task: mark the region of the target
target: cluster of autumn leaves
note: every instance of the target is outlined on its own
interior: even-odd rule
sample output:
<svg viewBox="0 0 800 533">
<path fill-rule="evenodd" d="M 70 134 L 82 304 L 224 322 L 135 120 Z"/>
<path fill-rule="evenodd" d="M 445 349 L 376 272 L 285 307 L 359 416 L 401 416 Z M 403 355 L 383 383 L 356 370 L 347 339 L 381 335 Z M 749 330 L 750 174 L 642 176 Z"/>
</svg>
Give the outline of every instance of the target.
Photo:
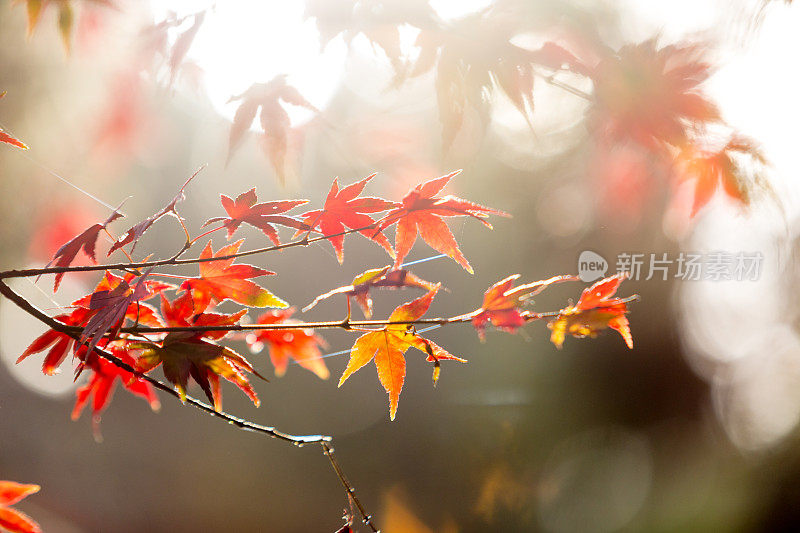
<svg viewBox="0 0 800 533">
<path fill-rule="evenodd" d="M 187 233 L 187 247 L 174 258 L 155 262 L 123 263 L 108 269 L 92 292 L 72 303 L 70 312 L 53 317 L 59 324 L 35 339 L 18 360 L 44 351 L 43 373 L 54 374 L 70 354 L 78 361 L 76 372 L 91 371 L 89 382 L 78 389 L 73 418 L 91 401 L 95 423 L 108 403 L 117 381 L 132 393 L 146 399 L 155 410 L 159 404 L 152 387 L 141 375 L 161 366 L 164 375 L 184 399 L 191 380 L 201 388 L 217 410 L 221 409 L 220 377 L 235 384 L 258 406 L 258 397 L 247 375 L 261 376 L 246 358 L 221 342 L 223 338 L 244 339 L 254 354 L 267 347 L 277 375 L 283 375 L 290 359 L 324 379 L 329 375 L 321 350 L 325 342 L 305 324 L 294 319 L 288 303 L 252 280 L 276 273 L 238 261 L 243 239 L 214 250 L 210 239 L 196 259 L 178 259 L 196 240 L 223 229 L 230 240 L 243 223 L 256 227 L 274 244 L 261 252 L 328 239 L 342 262 L 345 236 L 357 232 L 384 248 L 394 259 L 394 264 L 362 273 L 349 285 L 321 294 L 303 310 L 340 293 L 347 299 L 347 319 L 323 324 L 362 333 L 353 346 L 348 364 L 338 384 L 374 359 L 381 383 L 389 394 L 391 419 L 395 416 L 405 377 L 405 352 L 412 347 L 420 350 L 434 366 L 434 383 L 438 377 L 440 360 L 465 361 L 418 334 L 416 328 L 440 288 L 403 268 L 402 263 L 418 235 L 433 248 L 473 271 L 443 219 L 468 216 L 490 227 L 486 217 L 506 213 L 440 192 L 458 171 L 417 185 L 399 202 L 361 195 L 373 175 L 341 188 L 335 179 L 323 207 L 294 216 L 286 213 L 308 201 L 302 200 L 259 202 L 254 188 L 233 199 L 221 196 L 226 216 L 212 218 L 203 225 L 213 227 L 193 240 L 176 209 L 195 173 L 164 208 L 130 228 L 111 245 L 109 254 L 119 250 L 129 258 L 141 237 L 160 217 L 175 215 Z M 584 291 L 578 302 L 557 312 L 540 314 L 524 308 L 525 301 L 553 284 L 578 279 L 569 275 L 513 287 L 519 276 L 511 276 L 487 289 L 482 306 L 471 313 L 447 319 L 431 319 L 426 323 L 472 322 L 482 339 L 487 325 L 511 332 L 531 321 L 550 317 L 551 339 L 560 348 L 566 335 L 591 336 L 608 327 L 618 330 L 629 347 L 633 347 L 626 315 L 628 300 L 613 297 L 625 274 L 602 280 Z M 350 303 L 353 298 L 368 319 L 372 314 L 372 289 L 418 288 L 426 294 L 397 308 L 387 320 L 363 326 L 351 320 Z M 64 273 L 82 268 L 70 266 L 81 249 L 94 262 L 97 236 L 122 215 L 117 209 L 106 221 L 93 225 L 62 246 L 49 263 L 56 265 L 55 292 Z M 177 285 L 156 278 L 174 279 L 154 268 L 197 263 L 198 274 Z M 227 300 L 245 306 L 236 313 L 221 313 L 216 306 Z M 276 225 L 296 230 L 295 239 L 287 243 L 281 243 Z M 248 308 L 273 308 L 243 325 Z M 389 226 L 395 226 L 394 246 L 384 233 Z"/>
<path fill-rule="evenodd" d="M 463 130 L 470 139 L 482 138 L 490 123 L 496 93 L 504 94 L 532 128 L 534 123 L 535 80 L 540 79 L 588 102 L 586 126 L 598 150 L 589 167 L 609 190 L 610 201 L 643 204 L 647 199 L 638 189 L 652 189 L 664 176 L 673 191 L 685 185 L 693 191 L 692 216 L 708 203 L 718 190 L 740 205 L 748 205 L 755 192 L 769 191 L 764 175 L 768 163 L 756 143 L 726 124 L 718 107 L 702 89 L 712 72 L 703 43 L 660 44 L 658 37 L 614 48 L 606 43 L 595 25 L 580 26 L 580 17 L 553 16 L 570 6 L 543 9 L 533 3 L 516 0 L 499 0 L 474 14 L 451 21 L 442 21 L 427 1 L 397 3 L 389 0 L 335 1 L 307 0 L 307 16 L 315 20 L 324 44 L 340 34 L 348 42 L 360 34 L 385 53 L 395 71 L 395 86 L 428 73 L 433 73 L 441 124 L 443 149 L 448 152 Z M 405 54 L 400 44 L 402 28 L 416 28 L 415 53 Z M 545 43 L 538 48 L 520 46 L 518 39 L 534 33 Z M 583 79 L 592 87 L 588 91 L 571 84 Z"/>
<path fill-rule="evenodd" d="M 682 43 L 663 45 L 655 38 L 614 48 L 605 43 L 597 31 L 582 27 L 573 19 L 556 17 L 541 29 L 540 12 L 518 0 L 499 0 L 486 9 L 454 21 L 443 21 L 427 1 L 399 2 L 384 0 L 306 0 L 306 16 L 318 26 L 322 47 L 339 35 L 348 43 L 360 34 L 384 53 L 395 71 L 394 87 L 433 72 L 444 149 L 447 153 L 464 130 L 470 139 L 481 139 L 489 125 L 496 93 L 505 95 L 533 128 L 537 77 L 587 101 L 586 125 L 597 148 L 588 168 L 603 188 L 604 204 L 618 204 L 641 211 L 649 200 L 647 191 L 667 185 L 674 191 L 686 186 L 692 191 L 691 215 L 697 213 L 719 191 L 740 205 L 748 205 L 756 192 L 770 192 L 765 177 L 767 162 L 756 142 L 726 124 L 718 108 L 702 88 L 712 71 L 703 45 Z M 292 125 L 285 106 L 298 106 L 320 113 L 282 74 L 265 83 L 256 83 L 229 100 L 238 104 L 229 136 L 228 161 L 235 155 L 256 117 L 263 131 L 260 141 L 280 181 L 285 181 L 302 135 Z M 180 76 L 192 76 L 196 68 L 187 55 L 208 14 L 206 9 L 180 17 L 174 14 L 143 29 L 135 69 L 156 73 L 165 70 L 171 87 Z M 49 2 L 58 6 L 58 27 L 68 51 L 74 20 L 71 0 L 26 0 L 30 36 Z M 118 102 L 120 119 L 103 129 L 105 138 L 114 138 L 131 120 L 120 118 L 132 109 L 130 102 Z M 400 46 L 403 27 L 417 30 L 414 54 Z M 537 32 L 545 43 L 536 49 L 519 46 L 517 37 Z M 588 92 L 568 84 L 582 78 L 592 87 Z M 116 7 L 112 0 L 91 0 L 93 4 L 107 8 Z M 138 85 L 138 75 L 125 77 L 125 85 Z"/>
</svg>

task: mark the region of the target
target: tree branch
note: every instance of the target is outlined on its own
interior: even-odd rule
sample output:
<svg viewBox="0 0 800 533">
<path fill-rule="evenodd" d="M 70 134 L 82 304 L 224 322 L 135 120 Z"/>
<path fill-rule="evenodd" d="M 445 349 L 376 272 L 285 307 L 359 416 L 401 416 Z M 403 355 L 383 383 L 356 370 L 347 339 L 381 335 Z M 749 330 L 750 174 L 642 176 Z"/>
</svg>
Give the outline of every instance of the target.
<svg viewBox="0 0 800 533">
<path fill-rule="evenodd" d="M 121 270 L 126 271 L 134 269 L 162 266 L 172 266 L 194 264 L 226 260 L 286 249 L 299 246 L 306 246 L 315 242 L 362 231 L 375 227 L 375 223 L 360 228 L 352 229 L 332 234 L 318 236 L 310 238 L 306 237 L 295 241 L 236 253 L 222 256 L 205 258 L 179 259 L 180 255 L 189 249 L 185 245 L 178 254 L 166 259 L 151 261 L 120 263 L 101 265 L 95 265 L 25 269 L 16 269 L 0 272 L 0 280 L 13 278 L 38 276 L 48 274 L 113 270 Z"/>
<path fill-rule="evenodd" d="M 373 523 L 372 518 L 358 498 L 354 489 L 345 476 L 340 466 L 333 455 L 332 437 L 324 435 L 294 435 L 280 431 L 273 426 L 266 426 L 254 423 L 222 411 L 217 411 L 211 406 L 190 396 L 185 396 L 185 403 L 217 418 L 225 421 L 242 430 L 262 434 L 300 447 L 308 443 L 320 443 L 326 456 L 347 494 L 352 500 L 362 516 L 364 523 L 370 527 L 374 533 L 379 531 Z M 9 287 L 5 282 L 0 279 L 0 294 L 6 297 L 23 310 L 57 331 L 63 332 L 78 341 L 80 336 L 70 328 L 52 318 L 39 309 Z M 155 388 L 162 391 L 179 400 L 181 395 L 173 388 L 137 370 L 105 350 L 95 347 L 94 351 L 102 358 L 142 379 Z"/>
</svg>

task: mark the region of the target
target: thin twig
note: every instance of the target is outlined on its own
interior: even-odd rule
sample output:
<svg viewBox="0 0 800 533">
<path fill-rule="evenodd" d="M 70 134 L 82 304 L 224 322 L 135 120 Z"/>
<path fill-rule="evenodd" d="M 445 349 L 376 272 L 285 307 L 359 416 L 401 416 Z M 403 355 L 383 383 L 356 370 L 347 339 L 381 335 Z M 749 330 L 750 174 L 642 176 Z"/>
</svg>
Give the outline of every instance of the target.
<svg viewBox="0 0 800 533">
<path fill-rule="evenodd" d="M 290 242 L 216 257 L 184 259 L 177 258 L 188 248 L 182 248 L 180 252 L 172 257 L 165 259 L 132 263 L 117 263 L 102 265 L 94 265 L 44 268 L 32 269 L 17 269 L 0 272 L 0 280 L 4 279 L 73 272 L 80 272 L 114 270 L 127 270 L 161 266 L 172 266 L 194 264 L 226 260 L 302 246 L 306 246 L 315 242 L 362 231 L 372 228 L 377 224 L 372 224 L 359 228 L 347 230 L 341 232 L 309 238 L 305 238 Z"/>
<path fill-rule="evenodd" d="M 368 514 L 366 510 L 356 495 L 355 488 L 351 485 L 334 456 L 334 449 L 331 442 L 321 441 L 320 443 L 324 454 L 328 459 L 337 476 L 348 495 L 352 500 L 361 515 L 363 523 L 369 527 L 374 533 L 380 533 L 372 520 L 372 516 Z"/>
<path fill-rule="evenodd" d="M 584 91 L 566 83 L 556 78 L 555 73 L 551 74 L 545 74 L 535 69 L 533 73 L 542 78 L 546 83 L 563 90 L 573 95 L 588 101 L 592 101 L 592 95 Z"/>
</svg>

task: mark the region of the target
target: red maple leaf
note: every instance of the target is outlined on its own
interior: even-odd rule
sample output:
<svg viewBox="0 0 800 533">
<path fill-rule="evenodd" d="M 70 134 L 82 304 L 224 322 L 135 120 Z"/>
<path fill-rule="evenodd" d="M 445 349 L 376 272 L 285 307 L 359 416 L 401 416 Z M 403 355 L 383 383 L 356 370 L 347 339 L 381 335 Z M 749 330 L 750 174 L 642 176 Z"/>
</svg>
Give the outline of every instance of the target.
<svg viewBox="0 0 800 533">
<path fill-rule="evenodd" d="M 434 376 L 434 384 L 438 378 L 438 360 L 454 360 L 466 363 L 465 360 L 452 355 L 431 341 L 417 335 L 414 327 L 406 322 L 418 320 L 428 309 L 439 287 L 438 286 L 422 297 L 397 307 L 390 316 L 388 325 L 378 330 L 370 331 L 357 339 L 352 349 L 347 366 L 339 381 L 339 387 L 354 373 L 374 358 L 378 373 L 379 380 L 389 394 L 390 419 L 394 420 L 401 391 L 404 383 L 406 370 L 405 352 L 411 347 L 416 348 L 429 356 L 425 360 L 435 363 Z M 392 324 L 392 322 L 402 322 L 399 324 Z"/>
<path fill-rule="evenodd" d="M 26 145 L 17 139 L 8 134 L 0 127 L 0 142 L 6 143 L 20 148 L 24 150 L 28 149 L 27 145 Z"/>
<path fill-rule="evenodd" d="M 93 371 L 88 382 L 76 390 L 76 401 L 71 416 L 72 420 L 77 420 L 87 403 L 92 399 L 92 420 L 96 439 L 100 440 L 99 426 L 101 414 L 110 403 L 118 378 L 129 392 L 146 400 L 154 411 L 160 409 L 160 403 L 151 385 L 134 374 L 100 357 L 91 359 L 91 363 L 83 363 Z M 125 363 L 133 367 L 137 361 L 129 355 L 125 349 L 111 348 L 111 353 Z"/>
<path fill-rule="evenodd" d="M 152 268 L 142 274 L 132 288 L 125 279 L 111 289 L 104 289 L 93 292 L 90 297 L 88 308 L 95 312 L 85 325 L 79 339 L 79 343 L 74 346 L 75 351 L 80 346 L 87 345 L 87 350 L 90 354 L 96 345 L 108 334 L 108 340 L 114 340 L 131 306 L 136 307 L 139 301 L 152 295 L 146 286 L 145 279 L 152 269 Z"/>
<path fill-rule="evenodd" d="M 70 351 L 74 350 L 76 359 L 87 362 L 87 347 L 78 343 L 71 336 L 56 330 L 50 329 L 35 339 L 17 360 L 17 364 L 29 356 L 50 348 L 44 359 L 42 370 L 44 374 L 51 375 L 56 373 Z M 78 326 L 85 327 L 90 319 L 98 313 L 99 309 L 92 307 L 92 298 L 96 293 L 107 294 L 123 283 L 127 285 L 135 278 L 135 274 L 127 274 L 122 278 L 106 272 L 92 293 L 73 302 L 72 306 L 76 308 L 70 313 L 57 316 L 53 319 L 68 326 Z M 123 317 L 134 323 L 155 327 L 163 325 L 155 309 L 142 302 L 166 289 L 174 288 L 174 286 L 153 280 L 146 279 L 143 286 L 147 293 L 128 307 Z M 104 338 L 97 344 L 104 347 L 109 341 Z"/>
<path fill-rule="evenodd" d="M 112 222 L 125 216 L 119 212 L 119 206 L 113 212 L 103 223 L 98 223 L 91 226 L 59 248 L 45 268 L 49 267 L 55 263 L 55 267 L 67 267 L 71 264 L 78 252 L 82 249 L 85 254 L 96 264 L 95 246 L 99 233 L 103 230 Z M 56 273 L 54 285 L 54 292 L 58 290 L 64 272 Z"/>
<path fill-rule="evenodd" d="M 31 484 L 22 484 L 10 481 L 0 481 L 0 529 L 13 533 L 41 533 L 41 529 L 39 525 L 24 513 L 10 507 L 28 496 L 37 492 L 40 490 L 40 486 Z"/>
<path fill-rule="evenodd" d="M 191 291 L 196 313 L 204 312 L 212 300 L 219 302 L 230 299 L 248 307 L 269 307 L 286 308 L 288 304 L 267 290 L 248 279 L 268 275 L 272 275 L 276 273 L 245 264 L 233 265 L 234 258 L 222 260 L 199 262 L 199 277 L 187 279 L 180 287 L 185 290 Z M 214 255 L 210 240 L 198 258 L 202 259 L 209 259 L 213 257 L 221 257 L 236 254 L 244 241 L 240 240 L 222 248 Z"/>
<path fill-rule="evenodd" d="M 392 210 L 381 220 L 378 228 L 378 232 L 397 221 L 395 248 L 396 252 L 395 267 L 399 267 L 415 242 L 418 233 L 431 247 L 455 260 L 468 272 L 473 273 L 472 268 L 460 250 L 456 241 L 442 217 L 471 216 L 489 228 L 493 227 L 485 219 L 491 214 L 509 217 L 507 213 L 449 195 L 440 198 L 435 196 L 452 178 L 462 171 L 458 170 L 444 176 L 419 184 L 403 198 L 402 206 Z"/>
<path fill-rule="evenodd" d="M 580 298 L 576 304 L 561 310 L 558 316 L 547 325 L 552 330 L 551 340 L 558 348 L 562 347 L 567 332 L 575 337 L 596 336 L 599 331 L 608 327 L 618 331 L 629 348 L 633 349 L 633 341 L 627 317 L 627 303 L 637 296 L 623 299 L 613 297 L 622 281 L 627 278 L 628 273 L 624 272 L 607 278 L 602 279 L 583 291 Z"/>
<path fill-rule="evenodd" d="M 301 215 L 305 222 L 313 229 L 320 228 L 321 233 L 328 237 L 336 253 L 339 263 L 343 263 L 343 244 L 345 235 L 341 234 L 347 229 L 358 229 L 363 228 L 360 233 L 379 244 L 393 257 L 395 255 L 390 243 L 382 232 L 376 232 L 372 229 L 367 229 L 374 225 L 376 221 L 367 214 L 385 211 L 398 206 L 397 203 L 375 197 L 366 197 L 358 198 L 366 185 L 376 174 L 373 174 L 363 179 L 339 190 L 338 179 L 334 179 L 323 209 L 310 211 Z"/>
<path fill-rule="evenodd" d="M 19 363 L 31 355 L 42 352 L 49 347 L 50 348 L 44 359 L 42 368 L 43 374 L 52 375 L 56 374 L 60 366 L 73 346 L 74 339 L 65 333 L 50 329 L 34 340 L 15 362 Z M 69 314 L 65 314 L 54 317 L 57 321 L 69 326 L 83 326 L 94 312 L 84 308 L 77 308 Z M 75 355 L 82 359 L 86 352 L 84 347 Z"/>
<path fill-rule="evenodd" d="M 284 376 L 290 358 L 322 379 L 329 378 L 329 372 L 322 358 L 320 348 L 325 346 L 324 340 L 313 332 L 313 329 L 279 329 L 257 330 L 247 335 L 246 340 L 252 352 L 257 353 L 261 351 L 266 344 L 268 348 L 270 357 L 277 376 Z M 289 318 L 294 312 L 294 307 L 282 310 L 269 311 L 260 316 L 256 323 L 260 324 L 297 323 L 297 321 Z"/>
<path fill-rule="evenodd" d="M 508 277 L 494 284 L 485 291 L 482 307 L 472 316 L 472 323 L 482 341 L 485 337 L 485 327 L 488 322 L 500 330 L 513 333 L 530 319 L 536 317 L 529 312 L 520 309 L 527 299 L 541 292 L 552 284 L 567 281 L 574 281 L 579 279 L 573 276 L 555 276 L 548 279 L 513 287 L 514 282 L 521 276 L 517 274 Z"/>
<path fill-rule="evenodd" d="M 245 308 L 233 314 L 223 314 L 202 312 L 197 314 L 191 292 L 188 291 L 171 302 L 162 294 L 161 299 L 161 313 L 168 326 L 175 327 L 195 327 L 200 328 L 206 326 L 228 326 L 236 324 L 248 312 Z M 221 339 L 230 332 L 218 330 L 211 331 L 198 331 L 195 338 Z"/>
<path fill-rule="evenodd" d="M 311 229 L 307 225 L 289 216 L 279 215 L 295 207 L 309 202 L 306 200 L 292 200 L 257 203 L 256 188 L 241 194 L 234 200 L 225 195 L 221 195 L 221 202 L 229 217 L 214 217 L 204 222 L 203 227 L 216 222 L 222 222 L 228 233 L 228 239 L 232 236 L 242 223 L 247 223 L 259 229 L 266 234 L 275 245 L 280 245 L 278 233 L 272 224 L 277 224 L 305 231 Z"/>
</svg>

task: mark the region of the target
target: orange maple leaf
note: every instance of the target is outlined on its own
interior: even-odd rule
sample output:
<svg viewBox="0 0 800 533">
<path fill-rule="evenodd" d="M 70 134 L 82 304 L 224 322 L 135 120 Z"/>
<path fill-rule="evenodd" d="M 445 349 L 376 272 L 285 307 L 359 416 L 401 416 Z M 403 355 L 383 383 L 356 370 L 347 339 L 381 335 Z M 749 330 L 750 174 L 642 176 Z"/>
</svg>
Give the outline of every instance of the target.
<svg viewBox="0 0 800 533">
<path fill-rule="evenodd" d="M 374 358 L 380 382 L 389 394 L 390 419 L 394 420 L 401 391 L 404 384 L 406 369 L 405 353 L 411 346 L 427 354 L 427 361 L 435 363 L 434 382 L 437 378 L 438 360 L 454 360 L 462 362 L 466 361 L 451 354 L 431 341 L 418 336 L 413 326 L 407 323 L 419 319 L 428 309 L 439 287 L 438 285 L 425 295 L 411 302 L 399 306 L 390 314 L 389 324 L 381 329 L 366 333 L 357 339 L 352 349 L 347 366 L 339 381 L 339 387 L 354 373 Z M 392 322 L 401 322 L 393 325 Z"/>
<path fill-rule="evenodd" d="M 187 279 L 180 287 L 185 290 L 191 291 L 194 302 L 196 313 L 204 312 L 212 300 L 219 302 L 230 299 L 248 307 L 271 307 L 286 308 L 288 304 L 267 290 L 253 282 L 249 279 L 266 275 L 272 275 L 276 273 L 246 264 L 233 265 L 234 258 L 222 260 L 199 262 L 199 277 Z M 199 256 L 200 259 L 209 259 L 213 257 L 221 257 L 236 254 L 244 240 L 239 241 L 223 247 L 214 255 L 210 239 L 206 246 Z"/>
<path fill-rule="evenodd" d="M 767 166 L 766 158 L 754 141 L 740 135 L 733 135 L 723 147 L 716 150 L 705 150 L 694 145 L 686 146 L 676 157 L 676 169 L 679 181 L 694 181 L 694 197 L 691 214 L 693 216 L 710 201 L 720 187 L 727 196 L 740 205 L 748 205 L 753 186 L 765 183 L 763 176 L 756 173 L 749 180 L 740 164 L 740 158 L 745 157 L 750 159 L 757 171 Z"/>
<path fill-rule="evenodd" d="M 245 308 L 233 314 L 223 314 L 204 312 L 197 313 L 191 291 L 187 291 L 173 301 L 169 300 L 161 293 L 161 311 L 167 325 L 171 327 L 192 327 L 201 328 L 205 326 L 231 326 L 237 324 L 242 317 L 248 312 Z M 204 338 L 216 340 L 221 339 L 227 335 L 229 331 L 219 330 L 199 331 L 195 334 L 195 338 Z"/>
<path fill-rule="evenodd" d="M 301 366 L 312 372 L 322 379 L 329 378 L 329 372 L 325 364 L 320 351 L 320 346 L 325 346 L 325 341 L 310 328 L 302 329 L 273 329 L 257 330 L 247 335 L 246 340 L 252 352 L 257 353 L 263 349 L 264 345 L 268 346 L 270 358 L 275 368 L 276 375 L 283 376 L 287 369 L 289 358 L 293 359 Z M 281 323 L 290 324 L 298 322 L 289 318 L 294 313 L 294 307 L 289 309 L 269 311 L 258 318 L 256 324 L 276 324 Z"/>
<path fill-rule="evenodd" d="M 633 349 L 633 341 L 627 317 L 627 303 L 638 296 L 626 298 L 613 298 L 621 282 L 627 278 L 627 271 L 601 280 L 584 290 L 578 302 L 574 305 L 561 310 L 558 316 L 547 325 L 552 330 L 551 342 L 561 349 L 567 333 L 575 337 L 596 336 L 599 331 L 608 327 L 618 331 L 629 348 Z"/>
</svg>

